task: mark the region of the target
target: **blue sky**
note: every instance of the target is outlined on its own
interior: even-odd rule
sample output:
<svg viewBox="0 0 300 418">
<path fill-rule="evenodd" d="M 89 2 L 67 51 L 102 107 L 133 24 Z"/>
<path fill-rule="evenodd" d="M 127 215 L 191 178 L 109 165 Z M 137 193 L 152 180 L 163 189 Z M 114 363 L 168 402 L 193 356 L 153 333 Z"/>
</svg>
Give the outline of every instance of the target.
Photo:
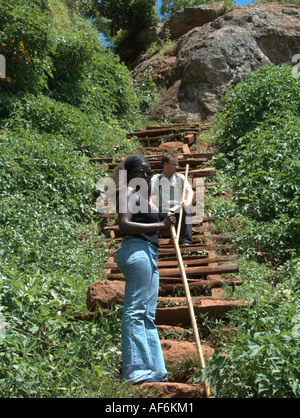
<svg viewBox="0 0 300 418">
<path fill-rule="evenodd" d="M 240 6 L 250 4 L 252 4 L 252 1 L 250 0 L 237 0 L 237 5 Z"/>
</svg>

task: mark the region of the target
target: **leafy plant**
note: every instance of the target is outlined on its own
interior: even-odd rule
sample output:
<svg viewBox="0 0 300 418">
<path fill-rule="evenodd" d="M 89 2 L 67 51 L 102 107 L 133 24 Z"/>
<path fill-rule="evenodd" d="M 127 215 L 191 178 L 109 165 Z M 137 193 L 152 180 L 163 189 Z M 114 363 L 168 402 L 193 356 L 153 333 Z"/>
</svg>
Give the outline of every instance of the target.
<svg viewBox="0 0 300 418">
<path fill-rule="evenodd" d="M 216 393 L 219 397 L 262 398 L 299 397 L 300 389 L 300 373 L 298 357 L 300 346 L 299 338 L 295 338 L 293 334 L 293 319 L 297 311 L 293 305 L 282 304 L 278 311 L 271 306 L 265 305 L 254 309 L 249 308 L 232 315 L 240 331 L 233 343 L 226 343 L 226 351 L 222 348 L 216 350 L 203 378 L 208 377 L 210 384 L 215 386 Z"/>
<path fill-rule="evenodd" d="M 233 177 L 234 194 L 232 201 L 236 203 L 236 212 L 253 220 L 251 234 L 247 234 L 260 252 L 268 252 L 274 261 L 278 261 L 294 252 L 297 253 L 299 246 L 300 221 L 299 216 L 299 186 L 300 182 L 299 159 L 300 155 L 299 142 L 299 126 L 300 92 L 298 80 L 292 77 L 291 67 L 283 65 L 276 67 L 263 67 L 256 72 L 249 75 L 247 80 L 239 84 L 226 94 L 223 101 L 223 110 L 217 118 L 216 124 L 215 138 L 222 152 L 224 171 Z M 220 165 L 221 156 L 218 161 Z"/>
<path fill-rule="evenodd" d="M 216 141 L 220 148 L 220 152 L 226 152 L 229 159 L 235 156 L 234 151 L 244 144 L 247 144 L 242 139 L 246 134 L 254 129 L 262 122 L 266 121 L 271 117 L 287 117 L 294 115 L 299 115 L 300 109 L 299 105 L 300 101 L 300 81 L 292 76 L 292 67 L 284 64 L 276 67 L 263 66 L 258 70 L 249 74 L 247 79 L 229 90 L 220 103 L 222 110 L 219 114 L 216 121 Z"/>
<path fill-rule="evenodd" d="M 131 32 L 135 32 L 144 27 L 150 27 L 156 24 L 158 19 L 155 6 L 156 0 L 134 0 L 130 1 L 126 0 L 103 0 L 100 2 L 95 2 L 88 0 L 82 0 L 82 7 L 89 16 L 96 17 L 98 12 L 100 15 L 110 20 L 110 28 L 111 34 L 116 34 L 119 29 L 127 30 Z"/>
<path fill-rule="evenodd" d="M 0 86 L 1 96 L 5 93 L 15 93 L 18 91 L 26 91 L 37 92 L 47 87 L 47 78 L 52 75 L 52 62 L 49 55 L 52 48 L 52 34 L 49 30 L 49 17 L 36 2 L 24 1 L 17 0 L 15 1 L 8 1 L 0 5 L 0 35 L 1 39 L 0 52 L 5 57 L 6 63 L 6 73 L 7 77 L 0 79 Z"/>
<path fill-rule="evenodd" d="M 106 249 L 95 249 L 95 241 L 103 238 L 96 211 L 96 178 L 102 174 L 101 167 L 91 164 L 88 157 L 131 152 L 136 148 L 136 141 L 127 142 L 124 128 L 132 127 L 139 111 L 133 90 L 129 71 L 110 52 L 105 52 L 92 25 L 80 16 L 77 2 L 53 0 L 31 2 L 17 0 L 0 6 L 1 53 L 5 56 L 7 64 L 7 78 L 1 80 L 0 109 L 0 315 L 1 319 L 0 348 L 0 397 L 35 397 L 110 396 L 114 388 L 114 378 L 118 375 L 120 366 L 120 316 L 118 312 L 106 312 L 93 321 L 87 321 L 79 314 L 86 312 L 86 294 L 88 285 L 105 277 L 102 267 L 108 256 Z M 127 397 L 133 390 L 124 384 L 118 395 Z"/>
</svg>

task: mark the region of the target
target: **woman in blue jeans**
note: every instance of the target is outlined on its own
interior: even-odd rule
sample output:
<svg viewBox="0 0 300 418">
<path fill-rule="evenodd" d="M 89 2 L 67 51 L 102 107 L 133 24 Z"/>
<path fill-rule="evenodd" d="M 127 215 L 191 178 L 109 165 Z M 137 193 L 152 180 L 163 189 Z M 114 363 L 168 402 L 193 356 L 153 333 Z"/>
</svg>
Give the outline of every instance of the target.
<svg viewBox="0 0 300 418">
<path fill-rule="evenodd" d="M 123 238 L 122 243 L 116 254 L 116 261 L 126 280 L 122 326 L 122 378 L 132 383 L 167 381 L 167 373 L 155 321 L 156 308 L 159 286 L 159 277 L 157 263 L 158 245 L 158 231 L 169 228 L 171 224 L 176 222 L 174 215 L 169 214 L 163 218 L 151 208 L 149 203 L 150 197 L 150 181 L 153 174 L 148 160 L 144 157 L 135 155 L 129 157 L 118 168 L 115 174 L 115 180 L 117 184 L 118 202 L 119 227 Z"/>
</svg>

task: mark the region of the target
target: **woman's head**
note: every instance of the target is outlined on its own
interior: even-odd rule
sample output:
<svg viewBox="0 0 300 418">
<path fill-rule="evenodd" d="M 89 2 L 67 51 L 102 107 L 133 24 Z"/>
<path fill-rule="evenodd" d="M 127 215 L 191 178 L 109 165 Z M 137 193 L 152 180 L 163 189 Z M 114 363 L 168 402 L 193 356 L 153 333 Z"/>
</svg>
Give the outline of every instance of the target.
<svg viewBox="0 0 300 418">
<path fill-rule="evenodd" d="M 134 155 L 127 158 L 124 163 L 124 168 L 127 172 L 127 178 L 128 182 L 132 179 L 134 178 L 141 177 L 147 181 L 148 182 L 149 182 L 153 174 L 149 161 L 145 157 L 137 155 Z"/>
<path fill-rule="evenodd" d="M 146 157 L 145 157 L 138 155 L 132 155 L 125 160 L 124 164 L 124 168 L 127 172 L 127 175 L 130 176 L 132 175 L 137 167 L 141 165 L 148 165 L 150 168 L 150 164 Z"/>
<path fill-rule="evenodd" d="M 150 164 L 146 157 L 137 155 L 130 156 L 123 162 L 117 167 L 116 167 L 114 176 L 117 187 L 118 190 L 121 185 L 120 180 L 120 172 L 126 170 L 127 186 L 131 179 L 138 177 L 142 177 L 149 183 L 151 178 L 153 174 Z"/>
</svg>

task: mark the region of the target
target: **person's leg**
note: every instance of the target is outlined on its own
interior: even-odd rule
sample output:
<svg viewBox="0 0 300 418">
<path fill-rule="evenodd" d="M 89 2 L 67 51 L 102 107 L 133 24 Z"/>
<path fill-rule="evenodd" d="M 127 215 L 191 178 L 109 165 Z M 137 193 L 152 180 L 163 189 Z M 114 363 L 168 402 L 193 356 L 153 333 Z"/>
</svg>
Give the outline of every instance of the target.
<svg viewBox="0 0 300 418">
<path fill-rule="evenodd" d="M 188 209 L 183 209 L 182 216 L 181 226 L 179 240 L 179 244 L 192 244 L 192 215 L 189 209 L 187 208 Z M 176 213 L 177 225 L 178 223 L 179 217 L 179 213 Z"/>
<path fill-rule="evenodd" d="M 150 256 L 152 260 L 152 264 L 153 270 L 152 277 L 149 289 L 149 294 L 148 303 L 145 315 L 145 325 L 147 337 L 148 345 L 150 347 L 150 351 L 152 359 L 153 369 L 152 367 L 151 378 L 147 381 L 163 381 L 167 380 L 167 372 L 159 338 L 158 332 L 155 323 L 155 319 L 157 304 L 157 300 L 159 289 L 159 274 L 157 264 L 157 250 L 150 246 L 149 248 L 150 252 Z"/>
<path fill-rule="evenodd" d="M 123 378 L 134 383 L 155 378 L 157 374 L 157 368 L 160 368 L 161 360 L 157 363 L 155 359 L 157 356 L 157 344 L 156 337 L 159 343 L 157 332 L 154 321 L 158 291 L 158 278 L 153 274 L 155 270 L 148 243 L 142 240 L 132 240 L 125 243 L 117 253 L 116 259 L 120 269 L 124 273 L 126 280 L 123 317 L 122 320 L 122 366 Z M 164 370 L 161 374 L 165 374 Z"/>
</svg>

